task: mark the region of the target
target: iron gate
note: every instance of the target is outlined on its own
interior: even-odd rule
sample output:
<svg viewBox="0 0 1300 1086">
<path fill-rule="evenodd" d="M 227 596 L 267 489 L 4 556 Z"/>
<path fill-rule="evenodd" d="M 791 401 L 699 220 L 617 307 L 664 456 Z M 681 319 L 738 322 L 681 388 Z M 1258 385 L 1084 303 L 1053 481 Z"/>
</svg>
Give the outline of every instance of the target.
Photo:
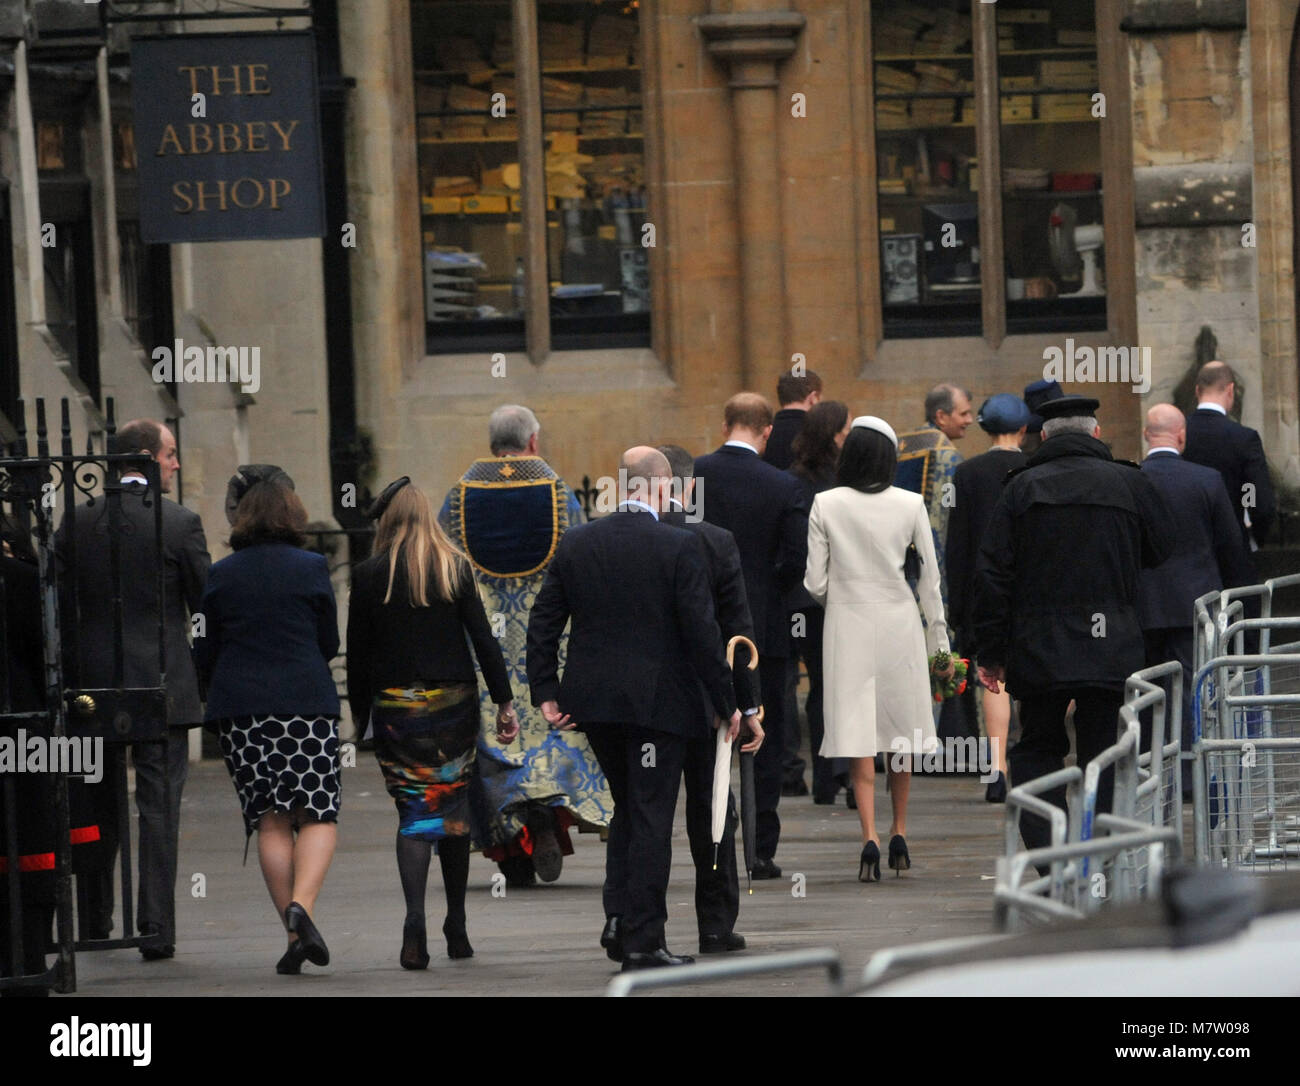
<svg viewBox="0 0 1300 1086">
<path fill-rule="evenodd" d="M 24 777 L 22 765 L 0 775 L 0 798 L 3 802 L 4 885 L 0 896 L 10 977 L 0 977 L 0 989 L 22 987 L 74 991 L 76 951 L 159 946 L 163 935 L 134 936 L 132 852 L 125 750 L 127 744 L 166 742 L 162 512 L 159 465 L 146 454 L 95 453 L 92 435 L 83 454 L 74 453 L 68 401 L 62 400 L 60 453 L 51 455 L 44 400 L 35 399 L 36 453 L 29 456 L 24 410 L 18 411 L 19 433 L 8 457 L 0 458 L 0 502 L 9 508 L 11 543 L 18 551 L 30 540 L 39 586 L 39 628 L 11 629 L 6 587 L 24 579 L 6 560 L 0 598 L 0 737 L 44 746 L 49 753 L 63 751 L 65 760 L 45 759 L 49 771 L 33 771 L 29 778 L 44 777 L 39 786 Z M 147 546 L 150 540 L 126 535 L 120 475 L 127 470 L 144 476 L 158 572 L 154 585 L 123 584 L 122 555 L 125 546 Z M 104 558 L 111 597 L 109 666 L 87 667 L 76 573 L 90 560 L 101 571 Z M 125 673 L 127 617 L 152 603 L 157 609 L 157 682 L 127 685 Z M 32 889 L 41 875 L 52 878 L 57 960 L 52 968 L 29 969 L 33 938 L 45 943 L 49 925 L 24 924 L 24 906 L 41 915 L 49 903 L 38 903 Z M 13 700 L 19 648 L 36 636 L 42 640 L 41 706 L 24 708 Z M 92 879 L 106 889 L 111 912 L 113 867 L 118 867 L 123 938 L 92 931 L 89 904 Z M 81 555 L 77 527 L 84 518 L 107 518 L 107 554 Z M 99 752 L 100 781 L 90 784 L 71 770 L 66 755 L 74 746 Z M 98 861 L 77 874 L 77 937 L 73 925 L 74 844 L 98 845 Z M 53 851 L 25 855 L 19 837 L 49 836 L 52 821 Z M 113 399 L 108 399 L 106 439 L 110 446 L 115 430 Z M 94 823 L 73 827 L 70 815 L 75 806 Z M 18 804 L 19 791 L 26 791 L 27 805 Z"/>
</svg>

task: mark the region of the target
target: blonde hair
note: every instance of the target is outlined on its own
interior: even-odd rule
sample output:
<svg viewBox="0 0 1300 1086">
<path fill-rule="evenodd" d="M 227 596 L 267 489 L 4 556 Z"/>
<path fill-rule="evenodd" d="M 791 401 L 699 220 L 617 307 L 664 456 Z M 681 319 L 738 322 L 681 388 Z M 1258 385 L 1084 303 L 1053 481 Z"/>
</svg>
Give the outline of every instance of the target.
<svg viewBox="0 0 1300 1086">
<path fill-rule="evenodd" d="M 377 524 L 374 548 L 375 555 L 387 554 L 389 571 L 384 603 L 391 601 L 399 558 L 403 556 L 410 604 L 417 607 L 429 606 L 429 575 L 432 570 L 434 591 L 439 599 L 450 601 L 454 598 L 456 586 L 467 561 L 435 519 L 430 502 L 424 493 L 413 485 L 407 485 L 397 492 Z"/>
</svg>

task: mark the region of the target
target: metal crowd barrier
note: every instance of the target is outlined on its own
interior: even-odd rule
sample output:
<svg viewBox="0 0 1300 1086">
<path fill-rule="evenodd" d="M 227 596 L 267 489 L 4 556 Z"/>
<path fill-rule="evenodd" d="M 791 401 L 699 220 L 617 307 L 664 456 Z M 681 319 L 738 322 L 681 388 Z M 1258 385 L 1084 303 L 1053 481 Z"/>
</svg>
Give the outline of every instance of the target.
<svg viewBox="0 0 1300 1086">
<path fill-rule="evenodd" d="M 1005 832 L 1006 854 L 998 859 L 994 896 L 994 922 L 999 931 L 1016 931 L 1033 923 L 1064 918 L 1081 919 L 1107 904 L 1130 902 L 1157 892 L 1168 857 L 1179 855 L 1180 840 L 1176 826 L 1165 824 L 1167 773 L 1163 766 L 1163 742 L 1153 768 L 1150 754 L 1143 765 L 1138 712 L 1149 705 L 1158 708 L 1164 698 L 1164 689 L 1139 679 L 1149 687 L 1120 709 L 1124 729 L 1118 742 L 1093 759 L 1084 771 L 1072 766 L 1014 788 L 1007 794 Z M 1026 851 L 1020 847 L 1020 818 L 1033 813 L 1049 821 L 1050 845 Z M 1097 798 L 1101 774 L 1110 767 L 1115 772 L 1111 813 L 1097 813 Z M 1068 814 L 1044 798 L 1045 794 L 1063 786 L 1066 792 Z"/>
<path fill-rule="evenodd" d="M 1295 642 L 1273 644 L 1273 635 L 1300 628 L 1300 619 L 1260 618 L 1227 624 L 1221 633 L 1224 644 L 1250 630 L 1259 630 L 1260 653 L 1223 655 L 1204 661 L 1195 676 L 1194 815 L 1197 864 L 1263 873 L 1300 869 L 1300 650 Z"/>
<path fill-rule="evenodd" d="M 639 990 L 678 987 L 704 982 L 739 978 L 777 972 L 803 971 L 812 969 L 825 970 L 832 990 L 829 994 L 840 994 L 843 984 L 843 970 L 839 953 L 829 947 L 785 952 L 720 962 L 700 963 L 668 969 L 654 969 L 620 974 L 611 981 L 606 990 L 608 997 L 625 997 Z"/>
<path fill-rule="evenodd" d="M 1261 584 L 1246 586 L 1209 593 L 1194 602 L 1194 626 L 1196 634 L 1194 645 L 1193 672 L 1198 673 L 1208 660 L 1236 651 L 1239 656 L 1244 648 L 1243 631 L 1238 631 L 1237 644 L 1232 647 L 1228 627 L 1245 618 L 1245 600 L 1259 598 L 1261 611 L 1259 620 L 1267 622 L 1273 618 L 1274 598 L 1278 590 L 1300 586 L 1300 573 L 1267 580 Z M 1261 651 L 1268 652 L 1269 640 L 1262 640 Z"/>
</svg>

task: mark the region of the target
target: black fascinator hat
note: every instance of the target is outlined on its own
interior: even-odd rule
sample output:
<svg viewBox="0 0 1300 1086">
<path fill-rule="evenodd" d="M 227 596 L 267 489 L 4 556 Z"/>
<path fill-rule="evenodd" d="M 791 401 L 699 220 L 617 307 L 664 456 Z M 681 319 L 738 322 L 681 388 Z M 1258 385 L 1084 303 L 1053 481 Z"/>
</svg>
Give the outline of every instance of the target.
<svg viewBox="0 0 1300 1086">
<path fill-rule="evenodd" d="M 291 489 L 295 489 L 292 478 L 281 468 L 275 465 L 263 464 L 239 466 L 228 482 L 225 508 L 228 521 L 233 527 L 238 504 L 254 485 L 261 482 L 277 482 Z"/>
<path fill-rule="evenodd" d="M 409 476 L 402 476 L 388 485 L 374 501 L 367 512 L 367 519 L 374 521 L 380 519 L 394 497 L 404 486 L 408 485 L 411 481 Z"/>
</svg>

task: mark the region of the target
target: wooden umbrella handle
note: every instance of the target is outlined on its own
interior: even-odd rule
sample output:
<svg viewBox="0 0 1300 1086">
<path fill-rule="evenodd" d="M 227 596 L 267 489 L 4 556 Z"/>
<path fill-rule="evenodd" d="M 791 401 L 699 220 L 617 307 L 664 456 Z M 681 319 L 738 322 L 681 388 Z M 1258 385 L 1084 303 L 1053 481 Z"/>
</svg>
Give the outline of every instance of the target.
<svg viewBox="0 0 1300 1086">
<path fill-rule="evenodd" d="M 737 634 L 728 641 L 726 652 L 726 659 L 729 667 L 734 668 L 734 653 L 737 645 L 742 644 L 748 647 L 750 651 L 750 658 L 747 666 L 747 670 L 756 670 L 758 666 L 758 651 L 753 641 L 744 635 Z"/>
</svg>

